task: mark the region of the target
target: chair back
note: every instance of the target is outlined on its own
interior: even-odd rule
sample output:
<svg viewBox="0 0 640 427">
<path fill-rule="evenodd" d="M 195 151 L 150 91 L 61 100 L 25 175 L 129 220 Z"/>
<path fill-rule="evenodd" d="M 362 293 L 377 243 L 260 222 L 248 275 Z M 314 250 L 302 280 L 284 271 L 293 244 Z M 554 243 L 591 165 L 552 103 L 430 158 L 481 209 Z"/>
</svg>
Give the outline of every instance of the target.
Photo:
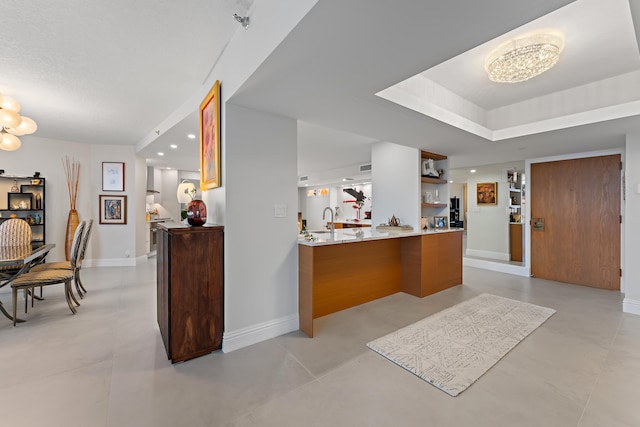
<svg viewBox="0 0 640 427">
<path fill-rule="evenodd" d="M 86 225 L 86 221 L 81 221 L 75 231 L 71 250 L 70 261 L 72 269 L 75 269 L 77 264 L 80 251 L 81 247 L 83 233 Z"/>
<path fill-rule="evenodd" d="M 25 220 L 18 218 L 13 218 L 6 220 L 0 224 L 0 246 L 22 246 L 31 244 L 32 233 L 30 225 Z"/>
<path fill-rule="evenodd" d="M 90 235 L 91 229 L 92 229 L 93 219 L 89 219 L 86 224 L 83 236 L 80 250 L 77 262 L 78 267 L 80 267 L 84 258 Z"/>
</svg>

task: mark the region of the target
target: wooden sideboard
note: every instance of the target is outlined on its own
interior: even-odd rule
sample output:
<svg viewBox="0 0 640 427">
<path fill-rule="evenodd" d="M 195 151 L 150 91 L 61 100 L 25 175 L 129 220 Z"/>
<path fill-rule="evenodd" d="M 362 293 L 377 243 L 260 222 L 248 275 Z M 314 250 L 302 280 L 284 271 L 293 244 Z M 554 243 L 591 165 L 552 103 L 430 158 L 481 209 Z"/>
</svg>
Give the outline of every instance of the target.
<svg viewBox="0 0 640 427">
<path fill-rule="evenodd" d="M 223 332 L 223 226 L 203 227 L 192 227 L 177 223 L 163 223 L 158 225 L 157 268 L 157 319 L 168 357 L 174 363 L 191 359 L 211 352 L 221 348 Z"/>
</svg>

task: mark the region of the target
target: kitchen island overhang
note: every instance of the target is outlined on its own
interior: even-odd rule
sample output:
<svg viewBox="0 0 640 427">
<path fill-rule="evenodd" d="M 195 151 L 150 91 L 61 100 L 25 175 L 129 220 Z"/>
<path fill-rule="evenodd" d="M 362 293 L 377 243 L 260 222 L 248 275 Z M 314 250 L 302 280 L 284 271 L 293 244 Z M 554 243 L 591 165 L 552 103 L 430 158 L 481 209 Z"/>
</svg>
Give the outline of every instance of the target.
<svg viewBox="0 0 640 427">
<path fill-rule="evenodd" d="M 366 229 L 358 232 L 347 229 L 315 235 L 313 242 L 302 238 L 298 241 L 299 261 L 299 314 L 300 330 L 310 337 L 314 336 L 313 323 L 314 319 L 399 292 L 403 292 L 419 297 L 427 296 L 462 283 L 462 229 L 433 230 L 417 232 L 378 232 L 373 229 Z"/>
</svg>

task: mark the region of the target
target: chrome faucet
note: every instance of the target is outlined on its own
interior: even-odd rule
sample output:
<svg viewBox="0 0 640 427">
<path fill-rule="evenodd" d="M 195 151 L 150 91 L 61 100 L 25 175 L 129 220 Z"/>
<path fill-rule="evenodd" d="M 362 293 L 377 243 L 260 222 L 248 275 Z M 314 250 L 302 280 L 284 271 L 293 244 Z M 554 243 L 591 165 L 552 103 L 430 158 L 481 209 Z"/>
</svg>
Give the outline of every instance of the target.
<svg viewBox="0 0 640 427">
<path fill-rule="evenodd" d="M 323 212 L 323 216 L 322 219 L 325 220 L 325 216 L 327 209 L 331 213 L 330 230 L 330 231 L 333 235 L 335 229 L 334 224 L 334 213 L 331 207 L 326 207 Z"/>
</svg>

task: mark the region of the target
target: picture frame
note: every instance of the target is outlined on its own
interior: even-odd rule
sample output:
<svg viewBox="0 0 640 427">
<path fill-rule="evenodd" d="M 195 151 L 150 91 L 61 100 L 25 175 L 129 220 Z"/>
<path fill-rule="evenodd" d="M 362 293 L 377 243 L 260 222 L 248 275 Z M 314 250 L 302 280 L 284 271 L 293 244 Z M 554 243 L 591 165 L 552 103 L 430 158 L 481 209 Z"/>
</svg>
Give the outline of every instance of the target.
<svg viewBox="0 0 640 427">
<path fill-rule="evenodd" d="M 99 221 L 100 224 L 127 224 L 127 195 L 99 195 L 99 210 L 100 214 Z"/>
<path fill-rule="evenodd" d="M 498 201 L 497 192 L 497 182 L 487 182 L 483 183 L 476 183 L 476 201 L 477 205 L 496 205 Z"/>
<path fill-rule="evenodd" d="M 434 216 L 434 228 L 437 229 L 448 229 L 449 226 L 448 223 L 449 218 L 446 216 Z"/>
<path fill-rule="evenodd" d="M 220 81 L 216 81 L 200 105 L 200 190 L 206 190 L 219 187 L 221 178 L 220 134 Z"/>
<path fill-rule="evenodd" d="M 123 192 L 125 189 L 125 162 L 102 162 L 102 191 L 106 191 Z"/>
</svg>

